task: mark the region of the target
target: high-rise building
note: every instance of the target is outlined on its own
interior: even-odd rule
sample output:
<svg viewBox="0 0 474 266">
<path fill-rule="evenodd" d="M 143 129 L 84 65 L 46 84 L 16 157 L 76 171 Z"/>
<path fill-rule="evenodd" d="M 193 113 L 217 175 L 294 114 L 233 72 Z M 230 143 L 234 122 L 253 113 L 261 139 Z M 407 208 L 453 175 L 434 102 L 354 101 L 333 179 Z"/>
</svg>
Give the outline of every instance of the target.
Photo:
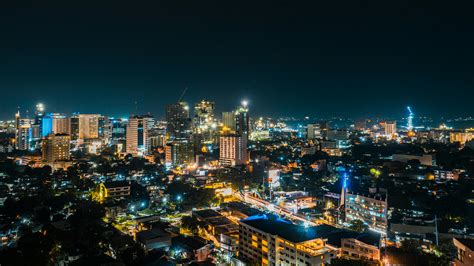
<svg viewBox="0 0 474 266">
<path fill-rule="evenodd" d="M 215 106 L 214 102 L 206 101 L 207 100 L 203 100 L 195 104 L 194 109 L 194 122 L 196 127 L 200 127 L 208 125 L 214 122 L 214 110 Z"/>
<path fill-rule="evenodd" d="M 320 124 L 308 124 L 307 127 L 307 139 L 309 140 L 313 140 L 318 139 L 322 137 L 321 134 L 321 129 Z"/>
<path fill-rule="evenodd" d="M 220 136 L 220 140 L 219 144 L 220 148 L 220 153 L 219 160 L 220 164 L 226 166 L 230 166 L 241 165 L 246 164 L 248 155 L 247 148 L 247 140 L 246 138 L 236 134 L 224 134 Z"/>
<path fill-rule="evenodd" d="M 455 143 L 459 142 L 461 146 L 464 146 L 466 142 L 470 141 L 474 139 L 474 132 L 467 132 L 461 131 L 463 132 L 457 131 L 452 131 L 454 132 L 450 132 L 450 136 L 449 138 L 451 143 Z"/>
<path fill-rule="evenodd" d="M 112 142 L 112 130 L 113 126 L 112 121 L 109 117 L 105 116 L 101 116 L 99 119 L 99 137 L 100 139 L 103 143 L 108 145 L 109 144 Z"/>
<path fill-rule="evenodd" d="M 190 140 L 186 139 L 176 139 L 166 144 L 165 151 L 165 162 L 175 166 L 187 164 L 194 163 L 194 149 L 193 144 Z"/>
<path fill-rule="evenodd" d="M 70 161 L 70 136 L 66 134 L 50 134 L 43 140 L 42 147 L 42 161 L 49 163 L 54 163 L 60 161 Z"/>
<path fill-rule="evenodd" d="M 235 112 L 235 117 L 236 121 L 235 124 L 235 130 L 237 134 L 241 136 L 246 138 L 248 141 L 248 137 L 250 132 L 250 124 L 249 120 L 248 107 L 246 102 L 244 101 L 241 106 L 239 106 Z"/>
<path fill-rule="evenodd" d="M 204 143 L 214 143 L 217 130 L 217 124 L 214 117 L 214 102 L 202 100 L 202 101 L 195 104 L 194 111 L 194 117 L 193 121 L 194 127 L 194 134 L 200 135 L 198 139 L 199 139 L 201 143 L 197 143 L 198 145 Z"/>
<path fill-rule="evenodd" d="M 360 220 L 367 224 L 369 228 L 385 234 L 387 230 L 388 223 L 387 216 L 387 212 L 388 206 L 386 193 L 377 193 L 376 191 L 372 191 L 366 194 L 358 193 L 347 191 L 345 194 L 345 217 L 347 222 L 354 220 Z"/>
<path fill-rule="evenodd" d="M 223 112 L 222 115 L 222 122 L 223 126 L 229 130 L 234 131 L 236 130 L 236 117 L 234 112 Z"/>
<path fill-rule="evenodd" d="M 70 117 L 71 125 L 71 140 L 78 140 L 79 138 L 79 115 L 75 114 L 74 114 Z"/>
<path fill-rule="evenodd" d="M 71 133 L 71 119 L 65 115 L 64 114 L 56 113 L 50 113 L 45 115 L 42 119 L 42 136 L 46 137 L 47 136 L 52 133 L 55 134 L 65 134 L 70 135 Z"/>
<path fill-rule="evenodd" d="M 385 134 L 386 138 L 390 139 L 394 138 L 394 137 L 397 133 L 397 126 L 396 121 L 386 121 L 384 125 Z"/>
<path fill-rule="evenodd" d="M 88 139 L 95 139 L 99 138 L 99 121 L 100 115 L 98 114 L 79 114 L 78 118 L 79 126 L 78 138 L 83 140 Z"/>
<path fill-rule="evenodd" d="M 42 121 L 45 114 L 45 108 L 43 104 L 42 103 L 38 103 L 36 106 L 35 116 L 34 121 L 32 125 L 32 137 L 33 141 L 39 142 L 39 140 L 43 137 L 42 132 Z"/>
<path fill-rule="evenodd" d="M 140 155 L 144 155 L 148 154 L 149 148 L 150 150 L 149 143 L 148 133 L 150 120 L 151 117 L 147 116 L 129 116 L 128 123 L 126 133 L 126 153 L 131 154 L 135 156 Z"/>
<path fill-rule="evenodd" d="M 343 129 L 329 129 L 331 130 L 327 130 L 326 133 L 327 139 L 331 141 L 335 141 L 336 143 L 337 148 L 347 148 L 349 145 L 349 133 L 347 130 Z"/>
<path fill-rule="evenodd" d="M 267 177 L 264 183 L 265 186 L 272 190 L 278 188 L 280 185 L 280 173 L 281 171 L 277 168 L 271 168 L 267 170 Z"/>
<path fill-rule="evenodd" d="M 191 133 L 191 121 L 189 115 L 189 105 L 184 102 L 179 102 L 174 104 L 168 105 L 166 109 L 167 133 L 171 139 L 178 138 L 189 138 Z"/>
<path fill-rule="evenodd" d="M 15 148 L 19 150 L 27 150 L 30 148 L 31 130 L 31 123 L 30 119 L 25 118 L 21 118 L 19 110 L 15 116 L 15 123 L 16 127 L 15 136 Z"/>
</svg>

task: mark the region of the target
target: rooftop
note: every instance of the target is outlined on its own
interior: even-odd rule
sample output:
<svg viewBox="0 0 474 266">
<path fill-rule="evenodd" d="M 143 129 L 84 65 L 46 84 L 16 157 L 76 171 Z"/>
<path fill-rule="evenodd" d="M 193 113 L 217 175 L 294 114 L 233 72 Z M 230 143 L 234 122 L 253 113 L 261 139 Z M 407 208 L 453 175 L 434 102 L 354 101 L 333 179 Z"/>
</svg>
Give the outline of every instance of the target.
<svg viewBox="0 0 474 266">
<path fill-rule="evenodd" d="M 342 229 L 327 225 L 321 225 L 309 227 L 294 224 L 275 216 L 263 214 L 254 216 L 241 220 L 241 223 L 245 224 L 267 233 L 279 236 L 294 243 L 299 243 L 319 238 L 327 239 L 329 244 L 335 246 L 341 246 L 341 239 L 348 238 L 356 239 L 364 243 L 378 247 L 380 242 L 380 234 L 373 232 L 358 233 L 358 232 Z"/>
<path fill-rule="evenodd" d="M 105 182 L 104 184 L 106 188 L 112 188 L 123 187 L 130 186 L 131 184 L 131 182 L 129 181 L 113 181 L 109 182 Z"/>
<path fill-rule="evenodd" d="M 456 240 L 463 244 L 463 245 L 467 247 L 471 250 L 474 250 L 474 239 L 466 238 L 456 238 Z"/>
<path fill-rule="evenodd" d="M 204 219 L 209 218 L 215 217 L 219 217 L 222 216 L 221 214 L 216 211 L 215 211 L 211 209 L 202 209 L 204 210 L 199 210 L 193 211 L 193 215 L 201 217 Z"/>
</svg>

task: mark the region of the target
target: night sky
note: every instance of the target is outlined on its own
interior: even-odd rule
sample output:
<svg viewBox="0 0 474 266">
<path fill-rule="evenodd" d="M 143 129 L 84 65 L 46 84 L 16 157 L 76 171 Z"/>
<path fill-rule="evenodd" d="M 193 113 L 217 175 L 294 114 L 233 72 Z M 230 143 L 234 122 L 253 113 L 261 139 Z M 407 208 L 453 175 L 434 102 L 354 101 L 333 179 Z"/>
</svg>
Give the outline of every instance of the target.
<svg viewBox="0 0 474 266">
<path fill-rule="evenodd" d="M 32 111 L 36 102 L 44 102 L 49 111 L 95 113 L 123 116 L 133 113 L 152 113 L 162 118 L 166 104 L 177 101 L 183 89 L 189 87 L 184 100 L 193 103 L 203 98 L 215 101 L 218 111 L 232 109 L 244 98 L 249 100 L 252 112 L 257 115 L 322 117 L 334 115 L 357 117 L 364 115 L 402 116 L 406 105 L 413 105 L 416 114 L 438 116 L 466 116 L 474 114 L 474 1 L 315 1 L 197 1 L 170 0 L 141 4 L 137 1 L 61 1 L 51 5 L 39 0 L 34 4 L 11 6 L 0 6 L 0 88 L 1 94 L 0 119 L 12 118 L 17 106 Z"/>
</svg>

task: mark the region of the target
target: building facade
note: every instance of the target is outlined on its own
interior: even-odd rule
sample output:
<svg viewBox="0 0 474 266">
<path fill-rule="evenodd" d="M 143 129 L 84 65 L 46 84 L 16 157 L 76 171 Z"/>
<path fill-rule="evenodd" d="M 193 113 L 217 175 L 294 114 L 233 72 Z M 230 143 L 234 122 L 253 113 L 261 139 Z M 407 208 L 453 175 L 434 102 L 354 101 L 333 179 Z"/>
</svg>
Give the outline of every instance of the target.
<svg viewBox="0 0 474 266">
<path fill-rule="evenodd" d="M 135 156 L 142 156 L 148 154 L 150 147 L 148 133 L 149 128 L 150 120 L 148 116 L 130 116 L 128 122 L 126 132 L 126 153 Z"/>
<path fill-rule="evenodd" d="M 388 225 L 387 215 L 387 211 L 388 207 L 386 194 L 370 193 L 366 194 L 362 194 L 346 191 L 344 198 L 345 213 L 346 223 L 355 220 L 360 220 L 364 222 L 369 228 L 381 233 L 386 233 Z"/>
<path fill-rule="evenodd" d="M 228 166 L 242 165 L 246 163 L 248 155 L 247 154 L 247 139 L 239 135 L 233 134 L 228 134 L 220 136 L 220 141 L 219 143 L 220 147 L 220 151 L 219 161 L 221 165 Z"/>
<path fill-rule="evenodd" d="M 83 140 L 88 139 L 95 139 L 99 138 L 99 121 L 100 115 L 98 114 L 79 114 L 78 117 L 78 138 Z"/>
<path fill-rule="evenodd" d="M 49 163 L 54 163 L 60 161 L 70 161 L 70 136 L 66 134 L 50 134 L 43 140 L 42 147 L 42 161 Z"/>
</svg>

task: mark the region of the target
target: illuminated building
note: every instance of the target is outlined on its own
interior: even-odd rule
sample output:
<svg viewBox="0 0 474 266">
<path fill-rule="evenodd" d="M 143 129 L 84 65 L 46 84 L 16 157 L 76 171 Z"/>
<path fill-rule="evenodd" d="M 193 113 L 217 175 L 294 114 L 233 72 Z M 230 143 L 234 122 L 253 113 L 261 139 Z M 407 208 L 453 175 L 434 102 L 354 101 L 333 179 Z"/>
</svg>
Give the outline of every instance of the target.
<svg viewBox="0 0 474 266">
<path fill-rule="evenodd" d="M 192 143 L 187 139 L 175 139 L 167 144 L 165 148 L 165 157 L 166 163 L 168 163 L 175 166 L 189 164 L 194 162 L 194 148 Z"/>
<path fill-rule="evenodd" d="M 250 131 L 250 124 L 248 110 L 248 101 L 242 101 L 242 103 L 232 115 L 224 113 L 223 115 L 228 117 L 223 117 L 226 121 L 223 128 L 219 141 L 220 151 L 219 161 L 221 165 L 228 166 L 232 166 L 245 164 L 248 159 L 247 145 Z M 229 128 L 225 124 L 229 124 Z M 230 120 L 234 118 L 233 122 Z M 235 130 L 232 129 L 234 126 Z"/>
<path fill-rule="evenodd" d="M 106 116 L 101 116 L 99 119 L 99 138 L 104 144 L 108 144 L 111 143 L 112 139 L 112 121 Z"/>
<path fill-rule="evenodd" d="M 270 131 L 268 130 L 259 129 L 261 130 L 256 130 L 251 132 L 250 135 L 250 139 L 255 141 L 270 140 L 271 140 Z"/>
<path fill-rule="evenodd" d="M 406 154 L 393 154 L 392 157 L 392 161 L 396 161 L 400 162 L 407 163 L 411 160 L 417 160 L 419 161 L 421 165 L 432 166 L 436 165 L 436 161 L 433 155 L 429 154 L 416 155 Z"/>
<path fill-rule="evenodd" d="M 309 140 L 313 140 L 318 139 L 322 137 L 321 133 L 321 129 L 320 124 L 308 124 L 307 127 L 307 139 Z"/>
<path fill-rule="evenodd" d="M 222 115 L 222 123 L 224 127 L 228 128 L 233 131 L 237 130 L 236 129 L 236 117 L 234 112 L 223 112 Z"/>
<path fill-rule="evenodd" d="M 184 102 L 179 102 L 174 104 L 168 105 L 166 109 L 167 133 L 171 139 L 178 138 L 189 138 L 191 131 L 191 122 L 189 116 L 189 105 Z"/>
<path fill-rule="evenodd" d="M 245 101 L 243 101 L 241 106 L 239 106 L 235 112 L 235 130 L 237 134 L 241 136 L 246 138 L 248 141 L 248 137 L 250 132 L 250 127 L 248 109 L 248 103 Z"/>
<path fill-rule="evenodd" d="M 99 187 L 99 201 L 102 201 L 101 202 L 105 199 L 109 197 L 113 198 L 117 198 L 126 197 L 130 195 L 131 191 L 131 182 L 129 181 L 112 181 L 114 182 L 109 182 L 101 183 Z"/>
<path fill-rule="evenodd" d="M 434 176 L 436 180 L 451 180 L 458 181 L 462 172 L 461 170 L 457 169 L 450 170 L 440 169 L 435 169 L 434 172 Z"/>
<path fill-rule="evenodd" d="M 252 216 L 239 222 L 239 258 L 250 263 L 254 263 L 260 265 L 318 265 L 329 264 L 331 258 L 336 257 L 337 253 L 335 249 L 328 248 L 324 239 L 317 238 L 313 230 L 308 230 L 302 226 L 295 225 L 288 221 L 268 215 L 260 215 L 256 216 Z"/>
<path fill-rule="evenodd" d="M 453 238 L 453 242 L 455 247 L 456 247 L 457 252 L 456 257 L 453 264 L 451 265 L 458 266 L 469 266 L 474 265 L 474 240 L 469 238 Z"/>
<path fill-rule="evenodd" d="M 210 124 L 209 123 L 214 121 L 214 110 L 215 106 L 213 102 L 203 100 L 195 104 L 194 109 L 194 120 L 196 127 L 200 127 L 206 125 Z"/>
<path fill-rule="evenodd" d="M 43 137 L 42 132 L 42 121 L 45 114 L 45 108 L 43 104 L 42 103 L 38 103 L 36 106 L 35 116 L 34 121 L 31 127 L 32 127 L 32 133 L 31 131 L 33 141 L 38 141 Z"/>
<path fill-rule="evenodd" d="M 455 143 L 459 142 L 461 146 L 464 146 L 466 143 L 467 142 L 474 139 L 474 133 L 472 132 L 450 132 L 450 138 L 449 138 L 451 143 Z"/>
<path fill-rule="evenodd" d="M 20 112 L 18 111 L 15 116 L 16 133 L 15 134 L 15 148 L 19 150 L 28 150 L 30 147 L 31 127 L 31 123 L 30 119 L 22 118 L 21 119 Z"/>
<path fill-rule="evenodd" d="M 89 139 L 95 139 L 99 138 L 99 121 L 100 115 L 98 114 L 79 114 L 78 117 L 78 138 L 82 140 Z"/>
<path fill-rule="evenodd" d="M 397 126 L 396 121 L 386 121 L 384 124 L 384 129 L 386 138 L 388 139 L 392 139 L 396 136 L 397 132 Z"/>
<path fill-rule="evenodd" d="M 70 118 L 71 124 L 71 140 L 78 140 L 79 138 L 79 117 L 77 114 L 73 114 Z"/>
<path fill-rule="evenodd" d="M 336 143 L 337 148 L 348 148 L 349 146 L 349 133 L 347 130 L 341 129 L 334 129 L 330 130 L 327 130 L 327 139 L 330 141 L 335 141 Z"/>
<path fill-rule="evenodd" d="M 128 123 L 126 133 L 126 153 L 135 156 L 139 155 L 140 156 L 148 154 L 149 148 L 150 150 L 149 143 L 148 132 L 149 128 L 149 124 L 152 123 L 151 117 L 147 116 L 129 116 Z"/>
<path fill-rule="evenodd" d="M 328 225 L 310 226 L 295 225 L 290 222 L 271 215 L 255 215 L 239 221 L 239 258 L 253 265 L 330 265 L 331 259 L 342 256 L 354 258 L 371 260 L 377 262 L 380 258 L 380 235 L 374 232 L 360 233 L 336 228 Z"/>
<path fill-rule="evenodd" d="M 46 115 L 45 115 L 42 120 L 42 136 L 46 137 L 50 134 L 66 134 L 70 135 L 71 133 L 71 122 L 70 118 L 63 114 L 55 113 L 50 113 Z"/>
<path fill-rule="evenodd" d="M 209 143 L 213 143 L 215 141 L 215 137 L 217 128 L 217 124 L 214 118 L 214 102 L 213 102 L 203 100 L 195 104 L 194 109 L 194 120 L 193 118 L 194 126 L 194 134 L 202 135 L 200 136 L 201 142 Z"/>
<path fill-rule="evenodd" d="M 220 151 L 219 161 L 221 165 L 226 166 L 244 165 L 247 161 L 247 142 L 246 138 L 239 135 L 233 134 L 225 134 L 220 136 L 220 141 L 219 143 L 220 147 Z"/>
<path fill-rule="evenodd" d="M 267 170 L 267 177 L 264 184 L 267 187 L 271 189 L 275 189 L 279 187 L 280 187 L 280 170 L 276 168 L 271 168 Z"/>
<path fill-rule="evenodd" d="M 355 220 L 360 220 L 364 222 L 369 228 L 384 234 L 386 233 L 388 224 L 387 217 L 387 210 L 388 206 L 387 201 L 387 195 L 384 193 L 377 193 L 371 189 L 372 193 L 366 194 L 361 194 L 348 191 L 345 194 L 345 213 L 346 223 Z"/>
<path fill-rule="evenodd" d="M 66 134 L 50 134 L 43 140 L 42 147 L 42 161 L 49 163 L 54 163 L 60 161 L 70 161 L 70 136 Z"/>
</svg>

